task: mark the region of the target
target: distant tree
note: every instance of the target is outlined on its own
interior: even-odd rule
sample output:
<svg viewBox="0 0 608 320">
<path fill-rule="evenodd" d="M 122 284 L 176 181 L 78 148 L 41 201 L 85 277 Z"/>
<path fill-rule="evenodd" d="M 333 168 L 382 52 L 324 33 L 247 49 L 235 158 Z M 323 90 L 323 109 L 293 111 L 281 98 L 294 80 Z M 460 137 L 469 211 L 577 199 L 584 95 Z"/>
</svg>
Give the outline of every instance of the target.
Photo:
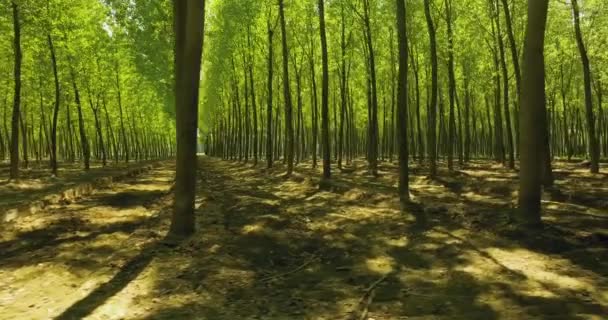
<svg viewBox="0 0 608 320">
<path fill-rule="evenodd" d="M 397 125 L 397 136 L 399 163 L 399 195 L 402 207 L 409 201 L 409 172 L 408 163 L 409 159 L 408 140 L 408 132 L 407 128 L 408 120 L 408 84 L 407 80 L 408 76 L 408 43 L 406 23 L 406 6 L 404 0 L 396 0 L 396 22 L 398 38 L 399 56 L 399 65 L 397 99 L 398 118 Z"/>
<path fill-rule="evenodd" d="M 595 130 L 595 117 L 593 109 L 592 81 L 590 63 L 587 51 L 583 37 L 580 24 L 581 15 L 580 14 L 580 9 L 578 4 L 578 0 L 570 0 L 574 18 L 575 35 L 580 55 L 583 70 L 585 101 L 585 111 L 587 123 L 587 129 L 589 156 L 591 162 L 590 169 L 591 173 L 599 173 L 599 147 Z"/>
<path fill-rule="evenodd" d="M 437 158 L 436 123 L 437 107 L 438 81 L 438 61 L 437 54 L 436 31 L 431 13 L 431 0 L 424 0 L 424 9 L 429 35 L 431 70 L 430 101 L 428 105 L 428 147 L 427 147 L 430 166 L 430 176 L 435 177 L 437 173 L 437 166 L 436 162 Z"/>
<path fill-rule="evenodd" d="M 322 54 L 322 100 L 321 107 L 322 129 L 323 160 L 323 179 L 330 179 L 331 175 L 330 158 L 331 160 L 330 153 L 331 147 L 329 133 L 329 113 L 328 109 L 329 89 L 329 74 L 327 40 L 325 22 L 325 11 L 324 0 L 318 0 L 319 9 L 320 29 L 320 34 Z"/>
<path fill-rule="evenodd" d="M 21 68 L 22 62 L 21 39 L 21 24 L 19 10 L 19 5 L 14 0 L 12 3 L 13 20 L 14 42 L 14 79 L 15 83 L 14 90 L 14 98 L 11 128 L 10 161 L 10 179 L 19 179 L 19 125 L 21 97 Z"/>
</svg>

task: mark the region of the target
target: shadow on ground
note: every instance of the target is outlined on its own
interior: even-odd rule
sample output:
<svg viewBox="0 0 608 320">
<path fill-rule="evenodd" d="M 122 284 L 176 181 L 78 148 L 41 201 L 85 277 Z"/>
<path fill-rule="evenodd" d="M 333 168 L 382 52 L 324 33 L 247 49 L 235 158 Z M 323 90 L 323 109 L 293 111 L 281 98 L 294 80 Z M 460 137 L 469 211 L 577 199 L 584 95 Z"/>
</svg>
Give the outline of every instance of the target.
<svg viewBox="0 0 608 320">
<path fill-rule="evenodd" d="M 78 319 L 86 317 L 109 319 L 359 319 L 366 315 L 376 320 L 401 319 L 600 319 L 608 313 L 608 253 L 605 235 L 608 230 L 608 212 L 598 204 L 602 199 L 587 199 L 584 204 L 572 197 L 556 199 L 547 193 L 544 200 L 545 228 L 534 233 L 520 233 L 508 224 L 516 188 L 516 174 L 489 163 L 475 162 L 457 173 L 440 172 L 441 179 L 431 180 L 424 176 L 425 168 L 413 167 L 411 181 L 415 205 L 403 213 L 395 194 L 395 165 L 384 163 L 377 179 L 368 175 L 360 163 L 353 172 L 335 173 L 328 192 L 318 189 L 320 172 L 305 163 L 300 165 L 291 177 L 285 178 L 281 164 L 270 170 L 203 157 L 200 161 L 197 234 L 174 248 L 160 246 L 159 235 L 167 229 L 166 214 L 152 222 L 146 219 L 107 225 L 88 235 L 125 229 L 128 234 L 112 243 L 115 250 L 118 241 L 136 253 L 108 259 L 117 263 L 104 279 L 91 286 L 82 285 L 82 295 L 66 303 L 53 314 L 54 319 Z M 593 177 L 565 168 L 567 175 L 557 175 L 562 194 L 581 193 L 575 186 L 591 185 L 593 194 L 601 194 L 607 186 L 602 176 Z M 139 205 L 155 195 L 131 192 L 97 198 L 107 208 L 132 210 L 131 198 Z M 20 251 L 8 252 L 14 259 L 27 251 L 54 247 L 67 236 L 43 238 L 43 247 L 34 242 Z M 95 265 L 72 266 L 76 272 L 90 271 Z M 139 247 L 129 240 L 134 234 L 145 241 Z M 415 221 L 421 216 L 427 217 L 424 225 Z M 51 224 L 47 232 L 59 227 Z M 98 246 L 102 253 L 108 247 Z"/>
<path fill-rule="evenodd" d="M 282 167 L 272 170 L 255 169 L 241 164 L 204 158 L 201 165 L 202 196 L 205 204 L 200 210 L 200 235 L 157 266 L 155 289 L 141 300 L 151 300 L 160 292 L 170 292 L 170 296 L 141 314 L 146 319 L 204 318 L 209 319 L 359 319 L 362 313 L 369 312 L 369 318 L 378 319 L 599 319 L 608 313 L 607 255 L 605 241 L 598 235 L 607 231 L 608 214 L 590 207 L 580 210 L 570 210 L 568 201 L 561 202 L 553 209 L 551 200 L 545 203 L 547 213 L 546 228 L 536 234 L 520 234 L 510 228 L 508 217 L 512 209 L 511 196 L 515 189 L 515 174 L 486 163 L 477 163 L 472 176 L 465 171 L 456 174 L 442 173 L 442 180 L 431 181 L 423 176 L 424 168 L 414 168 L 413 194 L 419 205 L 411 207 L 427 215 L 428 221 L 423 227 L 414 224 L 413 212 L 401 213 L 395 194 L 394 166 L 385 163 L 378 178 L 372 178 L 362 170 L 335 175 L 331 191 L 318 191 L 317 170 L 301 165 L 291 178 L 282 177 Z M 580 233 L 580 226 L 594 226 L 591 238 Z M 369 287 L 377 281 L 372 300 L 368 299 Z M 586 210 L 599 211 L 590 215 Z"/>
</svg>

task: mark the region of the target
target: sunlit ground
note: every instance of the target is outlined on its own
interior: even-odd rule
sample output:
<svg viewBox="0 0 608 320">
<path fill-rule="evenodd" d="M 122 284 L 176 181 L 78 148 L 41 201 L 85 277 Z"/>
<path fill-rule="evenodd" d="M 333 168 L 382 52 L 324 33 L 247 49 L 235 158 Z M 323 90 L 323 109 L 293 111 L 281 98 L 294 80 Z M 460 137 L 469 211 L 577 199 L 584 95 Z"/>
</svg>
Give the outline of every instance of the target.
<svg viewBox="0 0 608 320">
<path fill-rule="evenodd" d="M 286 179 L 280 163 L 274 170 L 201 157 L 199 180 L 198 234 L 175 248 L 160 244 L 170 216 L 172 167 L 168 164 L 68 205 L 58 205 L 7 228 L 0 245 L 0 319 L 359 319 L 364 312 L 372 319 L 604 319 L 608 313 L 608 180 L 605 174 L 591 175 L 574 164 L 559 164 L 555 171 L 559 188 L 544 195 L 545 228 L 534 235 L 514 230 L 507 221 L 517 194 L 516 175 L 488 162 L 474 162 L 454 175 L 442 170 L 436 182 L 425 177 L 425 169 L 414 166 L 411 181 L 413 204 L 409 212 L 401 213 L 396 196 L 395 165 L 383 163 L 378 179 L 366 174 L 364 162 L 358 162 L 353 173 L 334 171 L 334 178 L 329 191 L 318 191 L 319 169 L 312 169 L 310 163 L 300 164 L 292 177 Z M 415 217 L 425 213 L 429 222 L 417 225 Z"/>
</svg>

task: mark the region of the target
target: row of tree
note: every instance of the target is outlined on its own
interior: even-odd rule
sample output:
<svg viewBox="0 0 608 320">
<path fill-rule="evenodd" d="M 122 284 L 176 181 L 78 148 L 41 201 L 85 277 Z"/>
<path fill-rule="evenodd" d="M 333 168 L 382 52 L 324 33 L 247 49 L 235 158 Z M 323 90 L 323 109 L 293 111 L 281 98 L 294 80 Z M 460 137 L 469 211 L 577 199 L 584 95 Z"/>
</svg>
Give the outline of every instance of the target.
<svg viewBox="0 0 608 320">
<path fill-rule="evenodd" d="M 445 157 L 450 169 L 456 160 L 461 164 L 473 158 L 493 158 L 513 168 L 519 155 L 520 144 L 518 111 L 521 94 L 521 57 L 526 16 L 525 0 L 480 0 L 461 3 L 450 0 L 411 2 L 406 19 L 408 26 L 408 80 L 407 141 L 413 156 L 420 160 L 429 159 L 432 171 L 436 172 L 437 155 Z M 325 154 L 320 147 L 323 98 L 319 83 L 324 56 L 322 43 L 317 39 L 321 26 L 316 22 L 319 4 L 314 1 L 288 1 L 281 11 L 274 1 L 221 1 L 214 6 L 206 57 L 203 105 L 211 153 L 228 158 L 256 161 L 264 155 L 269 164 L 281 156 L 289 165 L 310 157 L 316 165 L 318 154 Z M 327 123 L 332 155 L 339 165 L 360 155 L 368 156 L 371 171 L 376 172 L 378 158 L 392 160 L 398 149 L 397 121 L 398 61 L 403 55 L 397 52 L 397 37 L 393 21 L 395 6 L 391 1 L 360 0 L 356 1 L 332 1 L 328 6 L 328 32 L 329 105 Z M 601 49 L 600 32 L 608 27 L 603 14 L 604 2 L 586 1 L 583 15 L 576 1 L 553 6 L 548 32 L 547 125 L 551 149 L 549 157 L 579 158 L 588 156 L 593 172 L 597 171 L 600 153 L 608 154 L 608 115 L 602 107 L 603 98 L 605 54 Z M 593 62 L 597 67 L 592 70 L 580 61 Z M 281 42 L 274 40 L 276 31 L 281 31 Z"/>
<path fill-rule="evenodd" d="M 397 153 L 400 167 L 399 192 L 403 205 L 408 202 L 408 164 L 410 150 L 419 161 L 428 160 L 430 177 L 436 176 L 438 155 L 446 158 L 448 170 L 454 170 L 455 157 L 461 166 L 473 158 L 492 158 L 515 170 L 516 159 L 521 159 L 520 214 L 513 217 L 528 225 L 540 224 L 540 185 L 552 186 L 551 160 L 556 157 L 584 157 L 589 159 L 591 173 L 598 173 L 601 148 L 607 154 L 608 119 L 602 107 L 605 74 L 601 68 L 605 58 L 597 32 L 608 26 L 602 13 L 606 4 L 600 1 L 586 1 L 583 14 L 577 0 L 553 5 L 547 29 L 548 1 L 527 2 L 516 0 L 479 0 L 460 3 L 450 0 L 427 0 L 406 5 L 403 0 L 331 1 L 326 11 L 324 1 L 266 1 L 228 1 L 215 3 L 205 64 L 203 112 L 207 130 L 207 147 L 210 154 L 228 159 L 257 163 L 264 155 L 269 168 L 275 159 L 283 159 L 289 176 L 297 163 L 310 157 L 316 167 L 319 153 L 323 158 L 323 179 L 329 179 L 332 154 L 339 168 L 360 156 L 366 156 L 371 174 L 378 175 L 378 159 L 391 159 Z M 320 107 L 318 81 L 319 68 L 322 79 Z M 273 40 L 277 28 L 281 34 L 280 44 Z M 282 66 L 281 72 L 275 71 L 278 60 Z M 599 67 L 591 72 L 591 60 Z M 545 55 L 545 33 L 549 44 Z M 545 71 L 545 56 L 550 62 Z"/>
<path fill-rule="evenodd" d="M 170 99 L 158 82 L 170 86 L 171 79 L 161 79 L 139 62 L 145 54 L 133 44 L 142 42 L 129 32 L 129 19 L 107 3 L 82 0 L 50 0 L 46 1 L 14 0 L 0 5 L 0 27 L 4 36 L 0 38 L 0 56 L 5 57 L 0 64 L 0 72 L 6 76 L 0 85 L 2 116 L 0 126 L 0 159 L 10 158 L 12 179 L 18 177 L 20 165 L 27 167 L 30 161 L 49 161 L 52 171 L 56 176 L 59 160 L 71 162 L 81 161 L 86 171 L 94 159 L 105 165 L 109 161 L 125 161 L 169 157 L 174 153 L 175 127 L 172 119 Z"/>
</svg>

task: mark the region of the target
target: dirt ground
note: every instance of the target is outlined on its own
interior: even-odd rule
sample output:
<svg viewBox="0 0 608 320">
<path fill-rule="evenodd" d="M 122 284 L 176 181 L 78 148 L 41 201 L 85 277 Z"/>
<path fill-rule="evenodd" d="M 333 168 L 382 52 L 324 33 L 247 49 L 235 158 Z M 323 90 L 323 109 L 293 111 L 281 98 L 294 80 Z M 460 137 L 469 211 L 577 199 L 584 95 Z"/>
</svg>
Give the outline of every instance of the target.
<svg viewBox="0 0 608 320">
<path fill-rule="evenodd" d="M 107 166 L 102 166 L 101 162 L 92 162 L 88 172 L 83 172 L 83 165 L 79 163 L 68 163 L 70 162 L 59 163 L 57 177 L 53 177 L 47 160 L 44 162 L 33 162 L 29 164 L 28 168 L 20 168 L 20 177 L 19 181 L 9 181 L 9 168 L 8 164 L 0 164 L 0 210 L 8 208 L 31 201 L 40 199 L 45 196 L 58 193 L 62 190 L 68 188 L 104 177 L 112 176 L 121 173 L 128 169 L 149 164 L 153 162 L 128 163 L 122 162 L 108 162 Z"/>
<path fill-rule="evenodd" d="M 559 164 L 556 169 L 557 187 L 543 196 L 545 229 L 535 234 L 521 234 L 509 226 L 508 217 L 516 198 L 516 174 L 487 162 L 475 162 L 453 174 L 441 170 L 438 180 L 428 180 L 425 168 L 412 167 L 412 195 L 415 203 L 407 214 L 399 211 L 394 165 L 383 163 L 378 179 L 367 175 L 363 161 L 347 172 L 335 171 L 331 191 L 318 191 L 319 169 L 312 169 L 309 163 L 299 165 L 291 178 L 284 178 L 281 165 L 271 170 L 201 156 L 197 205 L 197 234 L 174 248 L 162 244 L 170 216 L 173 165 L 169 162 L 71 204 L 59 205 L 10 225 L 3 226 L 0 235 L 0 319 L 346 319 L 607 319 L 608 311 L 608 174 L 591 175 L 574 164 Z M 417 223 L 414 217 L 423 212 L 429 217 L 426 224 Z"/>
</svg>

